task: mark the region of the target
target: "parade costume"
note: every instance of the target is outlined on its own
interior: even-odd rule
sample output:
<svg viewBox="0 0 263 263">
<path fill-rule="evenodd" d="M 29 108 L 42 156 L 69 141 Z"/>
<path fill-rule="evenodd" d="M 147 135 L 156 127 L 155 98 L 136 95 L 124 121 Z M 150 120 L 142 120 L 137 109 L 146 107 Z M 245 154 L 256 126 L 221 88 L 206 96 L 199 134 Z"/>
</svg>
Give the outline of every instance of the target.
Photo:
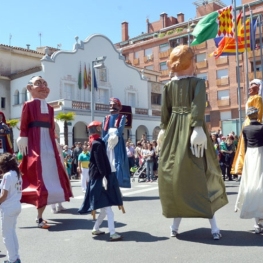
<svg viewBox="0 0 263 263">
<path fill-rule="evenodd" d="M 247 219 L 251 218 L 255 218 L 256 222 L 255 229 L 256 232 L 263 227 L 262 225 L 258 226 L 258 221 L 263 219 L 263 165 L 262 161 L 263 157 L 263 125 L 256 120 L 251 120 L 249 125 L 245 126 L 242 133 L 243 133 L 246 154 L 245 155 L 244 164 L 241 181 L 236 203 L 235 210 L 240 210 L 240 218 Z M 256 108 L 252 107 L 247 110 L 254 109 L 258 110 Z"/>
<path fill-rule="evenodd" d="M 111 172 L 111 167 L 106 153 L 106 149 L 105 144 L 98 134 L 94 134 L 90 136 L 91 149 L 90 154 L 90 162 L 89 169 L 90 181 L 87 188 L 83 203 L 81 207 L 78 212 L 81 214 L 89 213 L 90 212 L 95 213 L 95 210 L 101 209 L 100 215 L 96 221 L 92 232 L 94 236 L 95 235 L 103 234 L 106 232 L 100 232 L 99 227 L 107 214 L 109 232 L 112 240 L 116 240 L 121 239 L 119 235 L 115 233 L 114 222 L 114 215 L 112 211 L 111 206 L 117 206 L 122 207 L 123 203 L 117 179 L 115 174 Z M 92 126 L 94 122 L 90 124 Z"/>
<path fill-rule="evenodd" d="M 111 165 L 112 165 L 118 181 L 120 187 L 129 188 L 131 187 L 130 177 L 129 164 L 126 149 L 125 143 L 122 135 L 125 127 L 126 120 L 126 116 L 121 114 L 118 113 L 109 115 L 105 117 L 102 128 L 102 136 L 103 140 L 106 144 L 107 154 L 110 160 Z M 109 140 L 112 134 L 116 135 L 117 143 L 113 148 L 109 144 Z M 120 104 L 119 107 L 121 107 L 121 104 L 119 100 L 115 98 L 111 98 Z"/>
<path fill-rule="evenodd" d="M 191 218 L 199 217 L 204 218 L 209 218 L 211 223 L 213 238 L 218 240 L 221 236 L 215 222 L 214 213 L 228 203 L 219 163 L 211 140 L 207 130 L 204 118 L 205 110 L 205 85 L 204 80 L 192 76 L 194 69 L 193 62 L 194 54 L 190 47 L 182 45 L 175 48 L 170 55 L 170 59 L 167 63 L 174 71 L 178 76 L 173 77 L 164 87 L 162 99 L 161 118 L 162 138 L 161 149 L 159 158 L 158 177 L 159 193 L 162 207 L 163 215 L 168 218 L 174 218 L 171 228 L 171 236 L 176 236 L 180 222 L 182 217 Z M 161 141 L 158 134 L 158 144 Z M 182 72 L 187 74 L 178 74 Z"/>
<path fill-rule="evenodd" d="M 69 180 L 60 158 L 55 139 L 54 114 L 53 108 L 46 103 L 45 100 L 35 99 L 33 101 L 27 102 L 24 104 L 21 117 L 20 136 L 23 137 L 28 137 L 28 154 L 24 156 L 20 165 L 20 169 L 23 176 L 23 189 L 21 202 L 28 203 L 34 205 L 38 208 L 51 204 L 68 201 L 72 194 Z"/>
<path fill-rule="evenodd" d="M 13 152 L 12 145 L 10 137 L 10 129 L 6 122 L 5 116 L 3 112 L 0 112 L 0 114 L 2 117 L 2 121 L 0 121 L 0 131 L 3 130 L 3 132 L 0 132 L 0 154 L 3 153 L 8 152 L 12 154 Z"/>
</svg>

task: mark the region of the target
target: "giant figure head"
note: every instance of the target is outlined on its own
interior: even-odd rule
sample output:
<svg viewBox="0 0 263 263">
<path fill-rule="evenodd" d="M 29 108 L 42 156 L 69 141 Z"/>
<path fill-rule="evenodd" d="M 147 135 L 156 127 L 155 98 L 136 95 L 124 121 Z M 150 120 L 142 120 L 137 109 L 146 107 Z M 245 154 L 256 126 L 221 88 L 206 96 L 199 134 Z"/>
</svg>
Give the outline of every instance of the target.
<svg viewBox="0 0 263 263">
<path fill-rule="evenodd" d="M 250 82 L 249 93 L 250 96 L 256 95 L 260 93 L 261 84 L 261 80 L 257 79 L 255 79 Z"/>
<path fill-rule="evenodd" d="M 40 76 L 35 76 L 31 78 L 31 79 L 28 83 L 27 88 L 30 93 L 32 97 L 32 98 L 45 99 L 46 99 L 49 94 L 50 90 L 46 81 Z"/>
<path fill-rule="evenodd" d="M 122 108 L 122 105 L 119 99 L 117 98 L 110 98 L 110 113 L 112 114 L 116 114 L 120 112 Z"/>
</svg>

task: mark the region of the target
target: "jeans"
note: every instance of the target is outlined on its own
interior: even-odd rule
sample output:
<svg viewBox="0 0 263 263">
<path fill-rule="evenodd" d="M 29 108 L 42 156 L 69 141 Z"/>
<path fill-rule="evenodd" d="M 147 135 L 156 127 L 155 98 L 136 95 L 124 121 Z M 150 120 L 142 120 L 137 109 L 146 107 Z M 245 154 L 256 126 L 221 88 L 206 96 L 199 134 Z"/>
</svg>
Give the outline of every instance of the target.
<svg viewBox="0 0 263 263">
<path fill-rule="evenodd" d="M 146 161 L 146 168 L 147 180 L 153 180 L 153 163 L 154 165 L 153 161 Z"/>
</svg>

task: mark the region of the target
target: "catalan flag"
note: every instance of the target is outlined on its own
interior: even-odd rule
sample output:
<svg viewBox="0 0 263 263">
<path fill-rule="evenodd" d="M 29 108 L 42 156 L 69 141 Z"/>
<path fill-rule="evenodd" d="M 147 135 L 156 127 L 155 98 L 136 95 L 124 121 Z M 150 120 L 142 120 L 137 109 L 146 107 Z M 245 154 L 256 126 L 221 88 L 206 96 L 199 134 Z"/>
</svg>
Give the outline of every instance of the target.
<svg viewBox="0 0 263 263">
<path fill-rule="evenodd" d="M 84 80 L 83 78 L 84 89 L 87 89 L 88 85 L 88 77 L 86 68 L 86 64 L 85 63 L 84 70 Z"/>
<path fill-rule="evenodd" d="M 255 35 L 257 23 L 257 19 L 253 19 L 252 22 L 250 18 L 246 18 L 245 26 L 240 23 L 239 23 L 237 27 L 238 41 L 238 53 L 243 53 L 246 49 L 247 47 L 247 51 L 249 51 L 255 49 Z M 235 38 L 231 38 L 226 37 L 222 38 L 216 38 L 215 41 L 217 48 L 215 51 L 210 54 L 210 56 L 214 56 L 216 58 L 220 57 L 222 55 L 235 55 L 236 53 L 236 43 Z M 246 31 L 246 39 L 245 36 L 245 29 Z"/>
<path fill-rule="evenodd" d="M 232 6 L 229 6 L 213 12 L 207 15 L 200 20 L 193 31 L 192 34 L 195 38 L 191 45 L 192 46 L 200 44 L 206 40 L 218 37 L 234 37 L 233 24 L 233 10 Z"/>
<path fill-rule="evenodd" d="M 89 66 L 89 69 L 87 78 L 87 82 L 90 92 L 91 90 L 91 71 Z"/>
</svg>

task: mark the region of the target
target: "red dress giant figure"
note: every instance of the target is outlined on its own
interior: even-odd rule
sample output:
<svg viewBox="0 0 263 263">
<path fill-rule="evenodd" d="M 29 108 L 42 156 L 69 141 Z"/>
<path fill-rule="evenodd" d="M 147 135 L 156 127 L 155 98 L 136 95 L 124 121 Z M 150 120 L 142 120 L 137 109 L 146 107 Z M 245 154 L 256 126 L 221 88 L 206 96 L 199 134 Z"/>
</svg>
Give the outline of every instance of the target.
<svg viewBox="0 0 263 263">
<path fill-rule="evenodd" d="M 49 89 L 46 81 L 41 77 L 33 77 L 27 86 L 27 88 L 31 94 L 33 100 L 25 103 L 23 107 L 21 118 L 20 135 L 17 141 L 20 152 L 22 152 L 24 156 L 20 165 L 20 169 L 23 176 L 23 189 L 21 202 L 32 204 L 36 206 L 38 210 L 38 220 L 37 218 L 38 227 L 43 228 L 49 228 L 42 216 L 46 205 L 65 201 L 69 201 L 69 199 L 72 195 L 69 179 L 61 162 L 56 144 L 55 137 L 54 111 L 52 107 L 47 104 L 45 100 L 49 93 Z"/>
</svg>

